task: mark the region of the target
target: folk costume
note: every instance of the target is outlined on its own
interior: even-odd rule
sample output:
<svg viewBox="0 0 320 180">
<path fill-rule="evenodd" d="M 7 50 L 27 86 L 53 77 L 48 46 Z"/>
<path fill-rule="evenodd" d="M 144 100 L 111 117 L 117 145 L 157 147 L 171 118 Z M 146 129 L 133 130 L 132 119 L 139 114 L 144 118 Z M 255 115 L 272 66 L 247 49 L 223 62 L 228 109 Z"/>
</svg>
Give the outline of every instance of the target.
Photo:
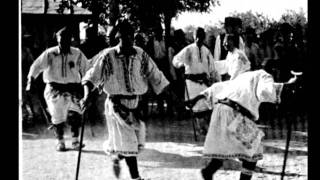
<svg viewBox="0 0 320 180">
<path fill-rule="evenodd" d="M 214 82 L 220 81 L 220 76 L 217 74 L 215 66 L 213 57 L 211 53 L 208 48 L 203 45 L 199 48 L 196 43 L 192 43 L 184 48 L 176 55 L 174 57 L 172 62 L 174 67 L 179 68 L 183 66 L 185 67 L 185 74 L 186 84 L 185 99 L 186 101 L 190 100 L 199 95 L 199 93 L 207 88 Z M 206 101 L 200 101 L 191 109 L 195 112 L 201 112 L 207 110 L 209 107 Z M 213 81 L 209 82 L 211 78 Z"/>
<path fill-rule="evenodd" d="M 215 66 L 217 71 L 220 75 L 227 74 L 230 76 L 230 80 L 231 80 L 237 77 L 238 75 L 251 69 L 251 64 L 244 52 L 244 51 L 239 50 L 238 48 L 234 48 L 233 52 L 229 51 L 225 60 L 215 61 L 214 62 Z"/>
<path fill-rule="evenodd" d="M 224 30 L 225 28 L 225 33 L 219 34 L 216 39 L 214 49 L 214 57 L 215 61 L 225 60 L 229 51 L 227 50 L 226 46 L 227 40 L 229 35 L 234 35 L 239 36 L 237 48 L 242 51 L 245 51 L 245 44 L 243 39 L 240 35 L 240 32 L 239 32 L 242 26 L 242 22 L 241 19 L 233 17 L 226 17 L 225 19 Z M 231 79 L 229 74 L 224 74 L 222 75 L 221 76 L 221 80 L 223 81 Z"/>
<path fill-rule="evenodd" d="M 169 85 L 169 81 L 165 77 L 145 51 L 138 47 L 125 44 L 122 44 L 122 47 L 126 45 L 126 56 L 121 50 L 121 43 L 131 43 L 123 41 L 133 37 L 133 31 L 127 21 L 119 22 L 119 29 L 120 42 L 117 46 L 105 49 L 98 56 L 92 68 L 86 74 L 82 81 L 84 85 L 88 86 L 91 84 L 96 87 L 102 87 L 103 91 L 108 95 L 105 104 L 105 113 L 108 131 L 108 136 L 103 145 L 104 151 L 112 157 L 115 176 L 119 177 L 121 168 L 119 162 L 121 159 L 125 159 L 129 169 L 132 179 L 141 179 L 139 174 L 136 155 L 137 157 L 139 150 L 139 145 L 144 145 L 145 141 L 145 126 L 142 120 L 139 104 L 142 95 L 146 93 L 150 84 L 155 94 L 160 94 Z"/>
<path fill-rule="evenodd" d="M 216 61 L 223 60 L 226 58 L 228 52 L 226 48 L 225 47 L 225 42 L 226 44 L 228 34 L 232 34 L 237 33 L 235 29 L 237 25 L 238 26 L 240 27 L 242 26 L 242 22 L 241 19 L 232 17 L 226 17 L 225 20 L 225 27 L 226 33 L 219 34 L 216 39 L 215 44 L 214 54 L 214 58 Z M 239 37 L 239 46 L 238 48 L 243 51 L 245 51 L 245 44 L 243 39 L 240 35 Z"/>
<path fill-rule="evenodd" d="M 114 47 L 105 49 L 98 58 L 95 64 L 87 73 L 83 79 L 83 83 L 89 81 L 96 87 L 103 83 L 103 90 L 108 96 L 105 103 L 105 112 L 109 134 L 104 146 L 104 150 L 108 153 L 114 153 L 121 154 L 125 156 L 136 156 L 138 153 L 138 140 L 134 132 L 138 125 L 135 114 L 135 110 L 138 108 L 140 96 L 147 92 L 148 88 L 148 83 L 150 83 L 156 94 L 159 94 L 169 83 L 162 73 L 157 67 L 151 58 L 140 48 L 134 46 L 131 56 L 127 59 L 123 55 L 119 54 L 120 49 L 119 45 Z"/>
<path fill-rule="evenodd" d="M 238 158 L 243 161 L 243 170 L 240 179 L 250 179 L 253 171 L 258 160 L 262 159 L 263 155 L 263 150 L 261 143 L 264 134 L 257 126 L 254 121 L 258 120 L 259 116 L 259 107 L 262 102 L 280 103 L 280 97 L 285 83 L 275 83 L 272 76 L 263 70 L 257 70 L 242 73 L 232 80 L 216 83 L 201 93 L 203 94 L 211 105 L 214 106 L 212 114 L 209 129 L 204 144 L 203 154 L 205 158 L 212 158 L 211 161 L 206 168 L 202 169 L 202 174 L 205 179 L 212 179 L 212 174 L 222 166 L 222 160 L 227 159 Z"/>
<path fill-rule="evenodd" d="M 79 102 L 82 97 L 83 91 L 81 84 L 81 80 L 88 68 L 88 62 L 86 57 L 78 48 L 70 47 L 68 52 L 62 52 L 60 46 L 55 46 L 46 50 L 35 60 L 30 69 L 28 76 L 29 82 L 36 78 L 43 71 L 43 80 L 46 85 L 44 92 L 44 98 L 47 104 L 48 110 L 51 116 L 51 121 L 54 126 L 55 134 L 58 140 L 57 150 L 65 151 L 64 136 L 64 122 L 68 121 L 71 126 L 72 140 L 72 144 L 74 148 L 79 148 L 79 143 L 78 139 L 81 120 L 81 111 Z M 67 29 L 65 28 L 58 32 L 61 34 L 67 33 Z"/>
</svg>

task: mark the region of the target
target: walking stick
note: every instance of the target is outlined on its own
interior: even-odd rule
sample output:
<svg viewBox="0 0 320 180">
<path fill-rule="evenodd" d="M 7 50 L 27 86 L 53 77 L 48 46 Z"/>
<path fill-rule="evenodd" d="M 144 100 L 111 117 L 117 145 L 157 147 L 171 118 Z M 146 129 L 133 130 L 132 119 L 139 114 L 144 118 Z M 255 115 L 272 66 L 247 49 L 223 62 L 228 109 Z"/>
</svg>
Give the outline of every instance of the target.
<svg viewBox="0 0 320 180">
<path fill-rule="evenodd" d="M 197 134 L 196 129 L 195 125 L 196 127 L 195 121 L 197 120 L 193 119 L 192 122 L 194 134 L 194 137 L 195 141 L 199 141 L 197 139 Z M 190 101 L 189 93 L 187 87 L 187 85 L 185 85 L 186 94 L 187 94 L 188 101 Z M 192 107 L 190 108 L 191 116 L 194 117 L 194 113 Z"/>
<path fill-rule="evenodd" d="M 83 139 L 85 126 L 85 122 L 87 114 L 87 109 L 91 106 L 87 103 L 85 103 L 83 108 L 82 106 L 82 111 L 81 126 L 80 143 L 80 147 L 78 153 L 77 165 L 76 170 L 76 175 L 75 180 L 78 180 L 79 172 L 80 167 L 81 155 L 83 144 Z M 88 95 L 87 102 L 90 101 L 92 97 L 92 93 L 91 91 Z"/>
<path fill-rule="evenodd" d="M 76 170 L 76 176 L 75 180 L 78 180 L 78 178 L 80 166 L 81 155 L 83 143 L 84 130 L 85 124 L 85 120 L 86 112 L 87 108 L 84 108 L 82 113 L 81 126 L 80 142 L 80 147 L 78 153 L 77 165 Z"/>
<path fill-rule="evenodd" d="M 288 122 L 288 126 L 287 135 L 286 144 L 284 157 L 283 168 L 282 166 L 281 180 L 283 180 L 285 175 L 285 171 L 286 165 L 288 154 L 290 142 L 291 138 L 292 130 L 291 124 L 292 126 L 292 122 L 289 118 Z M 292 74 L 296 77 L 303 74 L 301 73 L 303 72 L 297 72 L 291 71 Z M 290 118 L 292 118 L 291 112 L 289 115 Z"/>
</svg>

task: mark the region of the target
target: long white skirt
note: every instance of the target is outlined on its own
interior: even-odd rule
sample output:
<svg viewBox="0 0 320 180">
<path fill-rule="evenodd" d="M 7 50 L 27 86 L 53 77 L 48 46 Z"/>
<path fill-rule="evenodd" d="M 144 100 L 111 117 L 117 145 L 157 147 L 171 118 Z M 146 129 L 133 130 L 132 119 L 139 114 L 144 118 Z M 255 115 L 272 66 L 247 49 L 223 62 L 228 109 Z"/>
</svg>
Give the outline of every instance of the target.
<svg viewBox="0 0 320 180">
<path fill-rule="evenodd" d="M 114 111 L 113 107 L 113 103 L 108 99 L 106 99 L 105 106 L 105 113 L 107 125 L 108 135 L 107 140 L 104 142 L 103 147 L 104 151 L 109 155 L 115 155 L 119 154 L 125 156 L 138 156 L 138 145 L 145 145 L 146 130 L 145 125 L 142 121 L 137 121 L 140 123 L 135 123 L 131 125 L 127 124 L 119 115 L 118 113 Z M 135 118 L 131 112 L 129 118 Z"/>
<path fill-rule="evenodd" d="M 73 111 L 82 114 L 80 107 L 80 103 L 79 102 L 80 100 L 76 95 L 69 92 L 64 92 L 62 93 L 57 90 L 53 88 L 48 84 L 47 84 L 44 91 L 44 97 L 47 104 L 48 110 L 51 116 L 51 120 L 53 124 L 59 124 L 66 121 L 68 116 L 69 111 Z"/>
<path fill-rule="evenodd" d="M 228 159 L 235 158 L 244 159 L 248 161 L 256 161 L 262 159 L 263 148 L 261 144 L 261 140 L 264 134 L 257 126 L 253 121 L 247 118 L 227 105 L 221 104 L 217 104 L 214 108 L 211 119 L 207 135 L 204 144 L 203 156 L 207 158 Z"/>
</svg>

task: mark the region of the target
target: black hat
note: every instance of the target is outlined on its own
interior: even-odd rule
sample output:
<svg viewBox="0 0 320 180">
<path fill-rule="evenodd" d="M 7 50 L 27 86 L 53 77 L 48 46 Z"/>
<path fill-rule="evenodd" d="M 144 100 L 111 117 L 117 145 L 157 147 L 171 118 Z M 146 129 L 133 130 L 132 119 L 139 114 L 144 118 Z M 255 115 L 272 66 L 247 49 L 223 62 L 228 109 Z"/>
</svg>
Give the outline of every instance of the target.
<svg viewBox="0 0 320 180">
<path fill-rule="evenodd" d="M 232 23 L 233 21 L 233 17 L 226 17 L 225 20 L 225 26 L 232 26 L 230 25 L 234 23 Z"/>
<path fill-rule="evenodd" d="M 234 20 L 234 26 L 242 26 L 242 20 L 239 18 L 235 17 Z"/>
<path fill-rule="evenodd" d="M 133 36 L 134 36 L 134 29 L 133 27 L 127 19 L 121 19 L 117 20 L 117 21 L 115 25 L 114 30 L 115 31 L 118 33 L 123 34 L 127 34 Z"/>
<path fill-rule="evenodd" d="M 231 27 L 238 26 L 242 26 L 242 20 L 240 18 L 234 17 L 226 17 L 225 20 L 225 26 L 233 26 Z"/>
<path fill-rule="evenodd" d="M 203 28 L 199 27 L 196 29 L 196 37 L 203 38 L 205 38 L 206 34 L 205 35 L 205 30 Z"/>
</svg>

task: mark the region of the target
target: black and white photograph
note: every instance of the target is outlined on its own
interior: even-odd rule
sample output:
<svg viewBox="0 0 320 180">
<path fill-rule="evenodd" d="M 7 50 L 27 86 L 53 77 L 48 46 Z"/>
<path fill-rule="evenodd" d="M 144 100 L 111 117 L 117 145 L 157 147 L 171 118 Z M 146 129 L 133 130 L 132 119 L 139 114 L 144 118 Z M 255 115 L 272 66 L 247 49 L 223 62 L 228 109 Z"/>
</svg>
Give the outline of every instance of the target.
<svg viewBox="0 0 320 180">
<path fill-rule="evenodd" d="M 310 118 L 306 86 L 307 65 L 311 60 L 309 56 L 308 0 L 19 0 L 19 121 L 19 179 L 24 180 L 305 180 L 309 179 L 308 133 Z"/>
</svg>

